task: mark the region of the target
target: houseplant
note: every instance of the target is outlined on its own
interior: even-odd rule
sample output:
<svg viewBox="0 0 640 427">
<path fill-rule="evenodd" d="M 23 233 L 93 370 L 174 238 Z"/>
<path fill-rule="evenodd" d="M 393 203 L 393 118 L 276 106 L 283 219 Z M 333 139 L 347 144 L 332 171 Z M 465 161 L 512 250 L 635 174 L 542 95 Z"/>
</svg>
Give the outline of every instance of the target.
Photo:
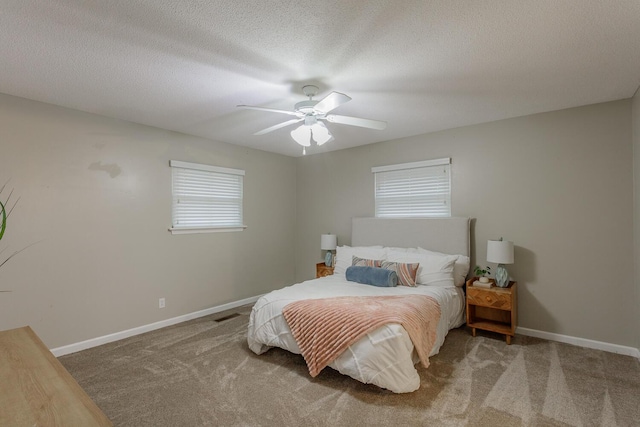
<svg viewBox="0 0 640 427">
<path fill-rule="evenodd" d="M 474 275 L 475 273 L 479 277 L 479 281 L 483 283 L 487 283 L 489 282 L 489 278 L 485 276 L 491 273 L 490 268 L 488 265 L 483 268 L 477 265 L 474 269 Z"/>
<path fill-rule="evenodd" d="M 7 224 L 7 220 L 13 210 L 18 203 L 19 199 L 14 202 L 12 207 L 7 211 L 11 197 L 13 193 L 13 189 L 9 194 L 7 198 L 3 203 L 0 199 L 0 242 L 4 236 L 6 230 Z M 0 258 L 0 267 L 7 263 L 7 262 L 21 251 L 16 251 L 3 260 L 4 259 Z M 0 188 L 0 197 L 5 189 L 8 182 Z M 1 253 L 7 248 L 0 250 L 0 255 Z M 4 290 L 0 290 L 0 292 L 9 292 Z"/>
</svg>

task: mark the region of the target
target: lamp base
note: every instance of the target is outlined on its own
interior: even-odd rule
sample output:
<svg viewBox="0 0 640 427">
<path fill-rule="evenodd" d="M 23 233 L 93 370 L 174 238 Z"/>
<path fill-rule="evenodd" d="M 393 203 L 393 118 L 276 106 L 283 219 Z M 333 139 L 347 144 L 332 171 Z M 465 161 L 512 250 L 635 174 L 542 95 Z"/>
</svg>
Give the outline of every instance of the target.
<svg viewBox="0 0 640 427">
<path fill-rule="evenodd" d="M 325 256 L 325 265 L 329 267 L 333 266 L 332 265 L 333 255 L 331 251 L 327 251 L 326 255 Z"/>
<path fill-rule="evenodd" d="M 509 276 L 507 271 L 503 264 L 498 264 L 495 275 L 496 283 L 498 287 L 504 288 L 508 287 L 509 283 Z"/>
</svg>

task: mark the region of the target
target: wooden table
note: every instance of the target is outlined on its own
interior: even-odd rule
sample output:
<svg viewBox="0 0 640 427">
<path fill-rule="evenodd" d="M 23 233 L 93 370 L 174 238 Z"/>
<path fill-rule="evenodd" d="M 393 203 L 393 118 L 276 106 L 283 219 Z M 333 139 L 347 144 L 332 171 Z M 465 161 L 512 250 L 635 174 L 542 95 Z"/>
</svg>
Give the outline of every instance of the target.
<svg viewBox="0 0 640 427">
<path fill-rule="evenodd" d="M 487 289 L 473 286 L 474 279 L 467 281 L 466 295 L 467 293 L 466 304 L 467 325 L 472 328 L 472 334 L 475 338 L 477 328 L 478 329 L 495 332 L 505 335 L 507 345 L 511 344 L 511 338 L 515 335 L 515 331 L 517 324 L 517 282 L 510 281 L 507 288 L 493 287 Z"/>
<path fill-rule="evenodd" d="M 0 426 L 113 426 L 109 420 L 53 355 L 29 326 L 21 328 L 0 332 Z"/>
</svg>

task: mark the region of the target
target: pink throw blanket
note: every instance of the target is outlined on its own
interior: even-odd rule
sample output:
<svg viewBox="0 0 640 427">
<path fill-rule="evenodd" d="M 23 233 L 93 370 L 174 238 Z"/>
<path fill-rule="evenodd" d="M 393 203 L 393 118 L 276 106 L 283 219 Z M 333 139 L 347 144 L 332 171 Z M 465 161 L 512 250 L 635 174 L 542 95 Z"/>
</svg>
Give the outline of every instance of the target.
<svg viewBox="0 0 640 427">
<path fill-rule="evenodd" d="M 436 339 L 436 330 L 440 315 L 440 307 L 436 299 L 423 295 L 409 295 L 405 296 L 358 296 L 303 300 L 287 304 L 282 311 L 313 377 L 317 376 L 321 370 L 334 360 L 348 347 L 369 332 L 385 324 L 392 323 L 401 324 L 407 331 L 425 368 L 429 366 L 428 357 Z"/>
</svg>

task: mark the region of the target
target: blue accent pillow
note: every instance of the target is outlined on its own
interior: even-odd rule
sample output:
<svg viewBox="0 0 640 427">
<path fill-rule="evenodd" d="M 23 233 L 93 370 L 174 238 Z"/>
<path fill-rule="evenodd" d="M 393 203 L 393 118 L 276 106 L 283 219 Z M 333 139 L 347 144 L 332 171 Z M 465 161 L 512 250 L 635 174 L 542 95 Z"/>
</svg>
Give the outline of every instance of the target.
<svg viewBox="0 0 640 427">
<path fill-rule="evenodd" d="M 346 271 L 346 279 L 349 281 L 381 287 L 395 287 L 398 283 L 398 277 L 396 271 L 382 268 L 363 266 L 349 266 Z"/>
</svg>

